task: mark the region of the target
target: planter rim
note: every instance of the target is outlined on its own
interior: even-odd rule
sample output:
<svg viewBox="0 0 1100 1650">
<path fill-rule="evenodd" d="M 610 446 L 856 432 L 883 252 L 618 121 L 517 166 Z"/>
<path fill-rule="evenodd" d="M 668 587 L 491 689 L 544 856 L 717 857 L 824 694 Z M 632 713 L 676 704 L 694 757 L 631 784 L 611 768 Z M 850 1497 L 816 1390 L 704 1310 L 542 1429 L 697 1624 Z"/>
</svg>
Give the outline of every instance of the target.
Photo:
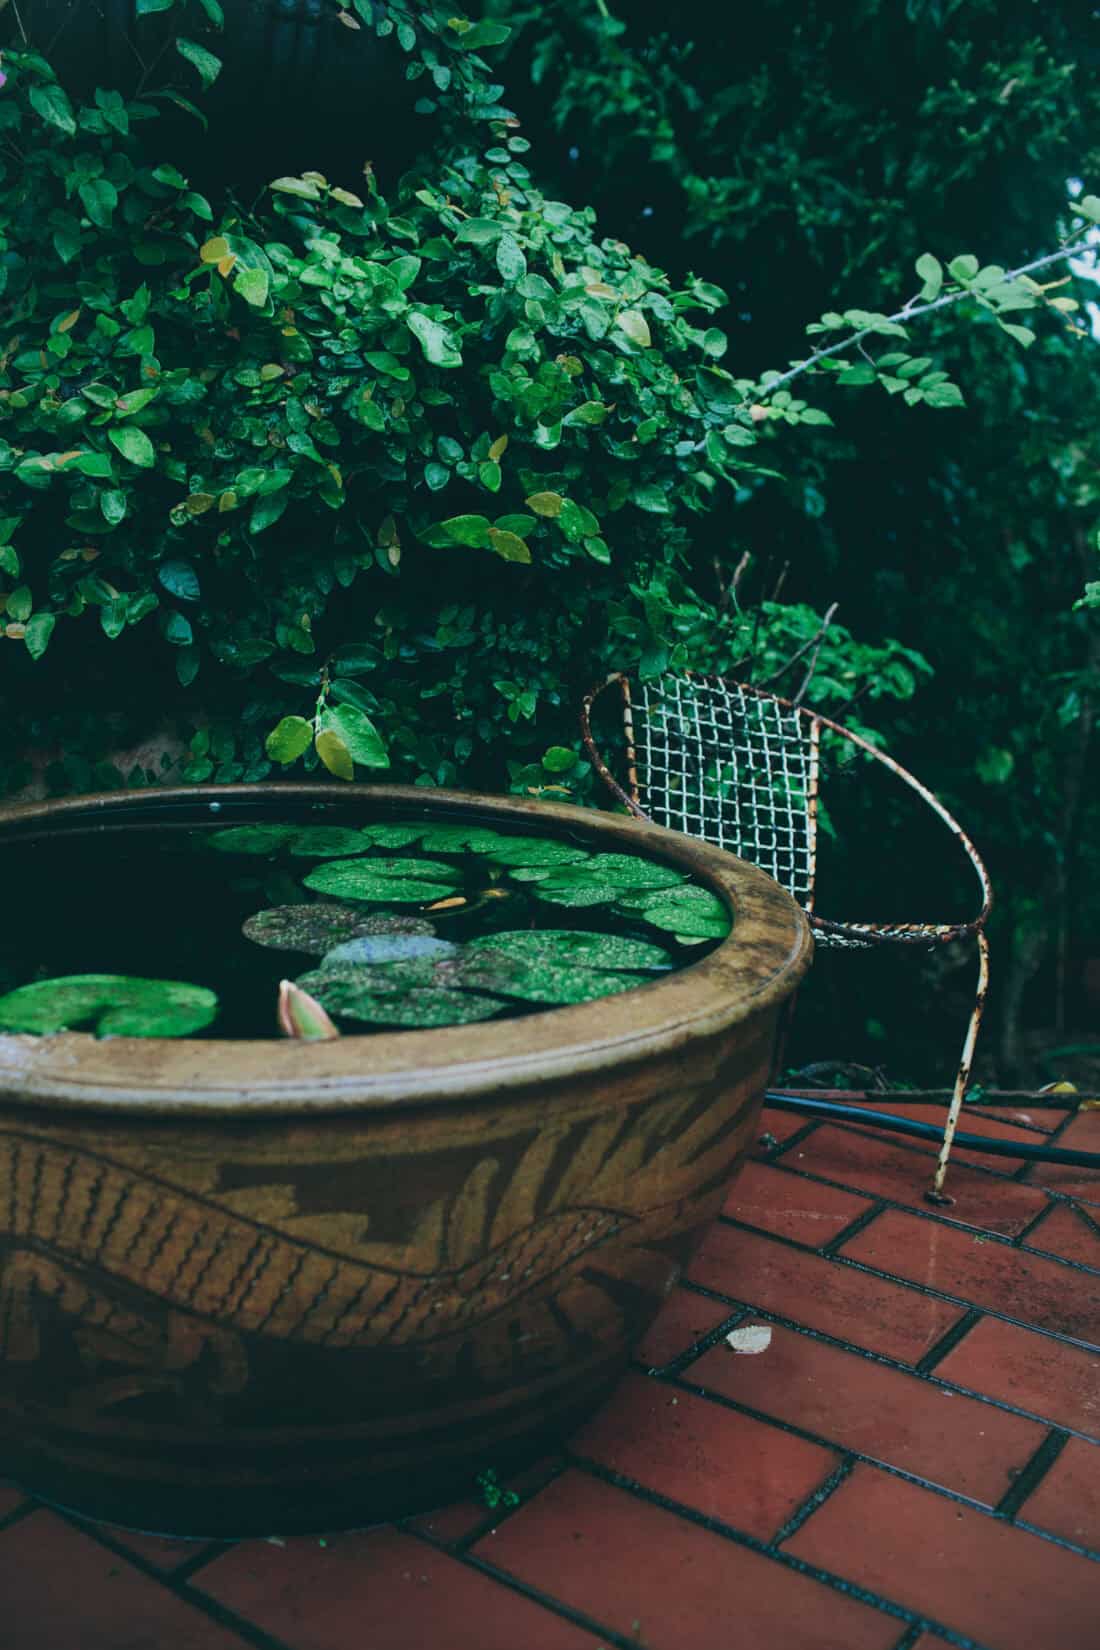
<svg viewBox="0 0 1100 1650">
<path fill-rule="evenodd" d="M 641 852 L 681 867 L 722 898 L 735 915 L 730 936 L 705 958 L 667 977 L 616 995 L 495 1023 L 342 1036 L 332 1041 L 106 1038 L 71 1031 L 47 1037 L 0 1033 L 0 1100 L 40 1111 L 74 1108 L 112 1114 L 266 1117 L 426 1106 L 460 1099 L 508 1094 L 673 1054 L 688 1041 L 708 1037 L 781 1004 L 792 993 L 811 962 L 813 946 L 808 923 L 798 904 L 761 870 L 721 849 L 655 825 L 578 806 L 436 789 L 383 785 L 279 782 L 113 792 L 0 807 L 0 849 L 7 829 L 145 811 L 153 804 L 217 806 L 231 818 L 234 804 L 360 803 L 374 814 L 474 816 L 487 823 L 533 826 L 552 836 L 564 828 L 604 849 Z"/>
</svg>

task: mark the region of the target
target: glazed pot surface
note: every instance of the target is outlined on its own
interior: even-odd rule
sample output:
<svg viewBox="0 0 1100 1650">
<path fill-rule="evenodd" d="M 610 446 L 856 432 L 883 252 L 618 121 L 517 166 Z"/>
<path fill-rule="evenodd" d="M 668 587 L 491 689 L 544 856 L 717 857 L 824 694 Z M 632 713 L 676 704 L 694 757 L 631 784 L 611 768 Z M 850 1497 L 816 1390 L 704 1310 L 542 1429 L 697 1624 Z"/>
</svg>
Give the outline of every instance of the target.
<svg viewBox="0 0 1100 1650">
<path fill-rule="evenodd" d="M 733 934 L 699 964 L 618 997 L 505 1022 L 314 1043 L 0 1037 L 0 1429 L 0 1468 L 41 1495 L 95 1517 L 168 1533 L 219 1536 L 338 1528 L 401 1515 L 468 1491 L 479 1470 L 508 1470 L 575 1425 L 609 1391 L 720 1205 L 753 1135 L 782 1012 L 810 959 L 808 927 L 791 899 L 753 867 L 668 831 L 578 809 L 394 788 L 274 785 L 36 805 L 0 812 L 0 851 L 6 834 L 146 807 L 233 810 L 337 800 L 369 817 L 471 816 L 666 859 L 690 871 L 734 906 Z"/>
</svg>

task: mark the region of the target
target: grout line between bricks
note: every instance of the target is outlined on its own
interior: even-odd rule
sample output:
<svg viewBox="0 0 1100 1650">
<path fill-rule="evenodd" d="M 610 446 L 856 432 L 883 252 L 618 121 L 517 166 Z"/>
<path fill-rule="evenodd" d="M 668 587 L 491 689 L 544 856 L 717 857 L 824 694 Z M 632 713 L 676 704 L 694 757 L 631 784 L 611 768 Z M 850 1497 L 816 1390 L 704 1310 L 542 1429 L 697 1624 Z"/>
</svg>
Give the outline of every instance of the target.
<svg viewBox="0 0 1100 1650">
<path fill-rule="evenodd" d="M 627 1475 L 615 1472 L 596 1462 L 574 1457 L 574 1465 L 591 1476 L 695 1525 L 821 1583 L 830 1590 L 868 1605 L 911 1626 L 934 1629 L 958 1650 L 997 1650 L 994 1646 L 961 1635 L 935 1619 L 876 1593 L 845 1577 L 820 1567 L 637 1483 Z M 630 1650 L 637 1650 L 636 1641 L 631 1641 Z"/>
<path fill-rule="evenodd" d="M 786 1521 L 769 1544 L 777 1548 L 797 1533 L 799 1529 L 803 1526 L 850 1476 L 857 1459 L 853 1452 L 846 1451 L 837 1465 Z"/>
<path fill-rule="evenodd" d="M 257 1650 L 293 1650 L 282 1640 L 278 1639 L 205 1594 L 191 1588 L 187 1578 L 180 1578 L 177 1572 L 160 1570 L 140 1554 L 127 1548 L 105 1528 L 59 1508 L 51 1506 L 48 1510 L 116 1557 L 121 1558 L 147 1578 L 157 1583 L 173 1596 L 237 1635 Z M 217 1554 L 205 1549 L 194 1561 L 186 1560 L 180 1568 L 188 1570 L 188 1576 Z M 224 1543 L 217 1543 L 218 1552 L 226 1550 Z"/>
<path fill-rule="evenodd" d="M 743 1322 L 750 1313 L 748 1308 L 741 1307 L 734 1310 L 709 1332 L 691 1345 L 687 1350 L 679 1354 L 662 1365 L 646 1366 L 635 1360 L 631 1366 L 635 1371 L 652 1376 L 673 1374 L 722 1342 L 731 1331 Z"/>
<path fill-rule="evenodd" d="M 40 1503 L 28 1499 L 6 1515 L 0 1518 L 0 1534 L 37 1511 L 43 1510 Z"/>
<path fill-rule="evenodd" d="M 771 1426 L 784 1433 L 834 1452 L 840 1452 L 851 1458 L 851 1463 L 860 1462 L 943 1498 L 1001 1522 L 1012 1522 L 1011 1516 L 1002 1513 L 1000 1502 L 997 1507 L 896 1465 L 882 1458 L 856 1450 L 834 1439 L 741 1402 L 724 1394 L 692 1383 L 682 1375 L 666 1384 Z M 1067 1547 L 1080 1555 L 1100 1564 L 1100 1552 L 1069 1541 L 1053 1532 L 1041 1531 L 1054 1545 Z M 1037 1484 L 1037 1478 L 1028 1488 L 1029 1495 Z M 1022 1470 L 1027 1473 L 1030 1462 Z"/>
<path fill-rule="evenodd" d="M 1068 1434 L 1060 1429 L 1051 1429 L 1004 1495 L 995 1510 L 998 1515 L 1012 1521 L 1024 1503 L 1037 1488 L 1068 1442 Z"/>
<path fill-rule="evenodd" d="M 814 1251 L 826 1258 L 832 1258 L 842 1245 L 856 1236 L 882 1214 L 887 1206 L 885 1200 L 876 1197 L 870 1208 L 857 1217 L 825 1244 Z"/>
<path fill-rule="evenodd" d="M 748 1312 L 752 1315 L 833 1347 L 908 1375 L 916 1374 L 914 1366 L 819 1330 L 813 1329 L 773 1309 L 763 1308 L 744 1303 Z M 932 1373 L 918 1377 L 937 1387 L 972 1398 L 993 1408 L 1050 1426 L 1056 1425 L 1069 1434 L 1093 1445 L 1100 1444 L 1098 1436 L 1063 1423 L 1054 1422 L 1052 1418 L 1016 1405 Z M 723 1303 L 730 1299 L 707 1287 L 685 1280 L 681 1285 L 691 1291 Z"/>
<path fill-rule="evenodd" d="M 923 1631 L 923 1627 L 919 1624 L 914 1624 L 905 1631 L 892 1650 L 912 1650 L 917 1643 Z"/>
<path fill-rule="evenodd" d="M 935 1342 L 931 1348 L 913 1365 L 914 1373 L 919 1376 L 927 1375 L 957 1346 L 981 1319 L 981 1313 L 975 1308 L 967 1312 Z"/>
<path fill-rule="evenodd" d="M 873 1277 L 913 1291 L 925 1297 L 961 1307 L 968 1311 L 974 1310 L 1095 1355 L 1100 1354 L 1100 1344 L 1084 1340 L 1019 1317 L 985 1303 L 975 1303 L 960 1295 L 949 1293 L 874 1266 L 850 1256 L 838 1254 L 827 1257 L 831 1263 L 862 1275 Z M 790 1238 L 762 1230 L 725 1215 L 719 1215 L 717 1223 L 758 1236 L 799 1253 L 820 1257 L 819 1252 Z M 1091 1270 L 1052 1255 L 1043 1255 L 1043 1259 L 1092 1276 Z M 996 1242 L 1012 1248 L 1011 1241 L 991 1233 L 981 1232 L 982 1242 Z M 718 1298 L 726 1298 L 716 1291 Z"/>
<path fill-rule="evenodd" d="M 539 1588 L 475 1553 L 468 1552 L 460 1556 L 459 1561 L 494 1582 L 563 1618 L 605 1642 L 606 1646 L 621 1650 L 639 1650 L 638 1640 L 624 1635 L 582 1612 L 544 1592 Z M 421 1540 L 427 1539 L 419 1532 L 412 1532 Z M 604 1646 L 598 1646 L 596 1650 L 604 1650 Z"/>
</svg>

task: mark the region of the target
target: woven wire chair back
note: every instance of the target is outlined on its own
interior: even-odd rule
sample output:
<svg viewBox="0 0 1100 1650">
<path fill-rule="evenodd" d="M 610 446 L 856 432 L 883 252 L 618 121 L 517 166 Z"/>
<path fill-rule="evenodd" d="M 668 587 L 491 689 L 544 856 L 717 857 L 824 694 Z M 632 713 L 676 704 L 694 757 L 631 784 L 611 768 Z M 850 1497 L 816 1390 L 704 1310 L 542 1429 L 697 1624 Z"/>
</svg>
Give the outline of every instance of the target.
<svg viewBox="0 0 1100 1650">
<path fill-rule="evenodd" d="M 772 697 L 753 693 L 739 684 L 711 678 L 672 675 L 633 687 L 626 734 L 634 750 L 636 782 L 647 813 L 655 822 L 724 847 L 765 870 L 806 909 L 812 909 L 815 865 L 814 801 L 817 785 L 817 743 L 812 719 Z"/>
</svg>

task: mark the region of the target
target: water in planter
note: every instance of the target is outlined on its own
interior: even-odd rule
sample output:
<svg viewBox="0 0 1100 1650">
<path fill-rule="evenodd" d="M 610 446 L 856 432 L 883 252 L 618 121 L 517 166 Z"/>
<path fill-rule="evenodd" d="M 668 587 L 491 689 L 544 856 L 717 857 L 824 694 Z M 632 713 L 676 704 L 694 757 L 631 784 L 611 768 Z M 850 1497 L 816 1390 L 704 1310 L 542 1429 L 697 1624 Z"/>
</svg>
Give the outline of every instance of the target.
<svg viewBox="0 0 1100 1650">
<path fill-rule="evenodd" d="M 300 1034 L 325 1025 L 316 1003 L 343 1034 L 474 1023 L 578 1003 L 638 987 L 701 958 L 729 931 L 729 917 L 721 900 L 674 867 L 641 856 L 592 850 L 579 839 L 521 834 L 441 816 L 362 823 L 336 805 L 297 818 L 226 823 L 73 822 L 48 834 L 16 836 L 4 843 L 5 924 L 0 943 L 0 1031 L 46 1034 L 67 1028 L 101 1035 L 253 1037 L 276 1035 L 281 981 L 294 981 L 292 1022 Z"/>
</svg>

